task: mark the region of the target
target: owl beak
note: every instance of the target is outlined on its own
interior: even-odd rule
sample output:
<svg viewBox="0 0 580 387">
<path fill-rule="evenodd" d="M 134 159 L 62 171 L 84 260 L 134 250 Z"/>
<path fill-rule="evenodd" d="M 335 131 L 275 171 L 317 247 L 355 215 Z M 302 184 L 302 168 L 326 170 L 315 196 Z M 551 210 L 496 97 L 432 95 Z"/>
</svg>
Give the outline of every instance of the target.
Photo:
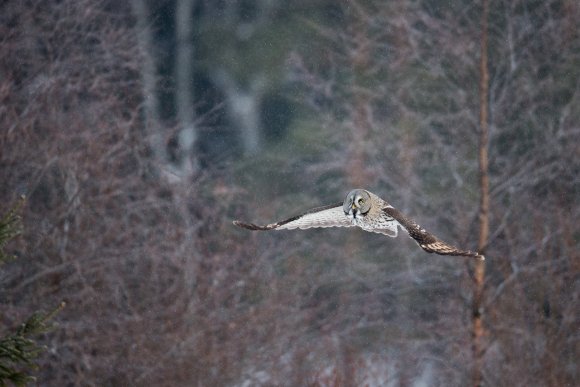
<svg viewBox="0 0 580 387">
<path fill-rule="evenodd" d="M 357 207 L 354 201 L 351 205 L 351 211 L 350 211 L 354 219 L 355 217 L 356 219 L 357 213 Z"/>
</svg>

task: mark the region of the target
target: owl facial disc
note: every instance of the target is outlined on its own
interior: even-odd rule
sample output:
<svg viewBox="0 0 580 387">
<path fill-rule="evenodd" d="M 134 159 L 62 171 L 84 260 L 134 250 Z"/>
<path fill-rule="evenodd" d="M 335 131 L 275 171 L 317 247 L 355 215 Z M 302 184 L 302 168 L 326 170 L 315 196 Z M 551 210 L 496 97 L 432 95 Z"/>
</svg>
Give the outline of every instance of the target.
<svg viewBox="0 0 580 387">
<path fill-rule="evenodd" d="M 366 190 L 360 189 L 355 189 L 348 193 L 344 202 L 343 207 L 344 214 L 355 220 L 358 218 L 364 217 L 369 211 L 371 206 L 371 198 L 369 194 Z"/>
</svg>

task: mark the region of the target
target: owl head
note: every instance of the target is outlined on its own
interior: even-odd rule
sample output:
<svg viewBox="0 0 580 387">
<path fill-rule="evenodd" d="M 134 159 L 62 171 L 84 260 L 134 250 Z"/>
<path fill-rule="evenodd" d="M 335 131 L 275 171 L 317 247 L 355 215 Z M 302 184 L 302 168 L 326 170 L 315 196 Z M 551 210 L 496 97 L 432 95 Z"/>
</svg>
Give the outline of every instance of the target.
<svg viewBox="0 0 580 387">
<path fill-rule="evenodd" d="M 347 195 L 343 205 L 343 210 L 345 214 L 356 218 L 358 214 L 363 216 L 367 214 L 371 207 L 371 197 L 368 191 L 361 189 L 357 189 L 350 191 Z"/>
</svg>

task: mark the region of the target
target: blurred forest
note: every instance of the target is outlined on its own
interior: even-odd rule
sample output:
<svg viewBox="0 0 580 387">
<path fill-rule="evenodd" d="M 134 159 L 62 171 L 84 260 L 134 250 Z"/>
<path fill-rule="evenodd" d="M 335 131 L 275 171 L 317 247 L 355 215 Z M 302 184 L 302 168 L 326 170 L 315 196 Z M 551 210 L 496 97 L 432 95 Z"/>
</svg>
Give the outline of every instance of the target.
<svg viewBox="0 0 580 387">
<path fill-rule="evenodd" d="M 30 1 L 9 0 L 0 3 L 0 213 L 4 213 L 24 193 L 23 233 L 6 251 L 19 257 L 0 267 L 0 337 L 38 310 L 48 310 L 65 300 L 67 306 L 53 318 L 58 327 L 39 339 L 48 349 L 39 359 L 38 384 L 57 386 L 260 386 L 400 386 L 469 385 L 472 380 L 472 308 L 474 263 L 464 258 L 427 255 L 407 237 L 392 239 L 358 230 L 333 229 L 253 233 L 233 227 L 233 218 L 268 224 L 316 206 L 340 202 L 351 188 L 364 187 L 382 197 L 445 240 L 467 249 L 477 249 L 480 188 L 478 170 L 479 96 L 482 7 L 481 2 L 417 0 L 391 2 L 367 0 L 130 0 L 88 0 Z M 580 5 L 577 0 L 491 0 L 488 7 L 490 232 L 481 312 L 484 330 L 482 354 L 483 386 L 574 386 L 580 378 L 580 241 Z"/>
</svg>

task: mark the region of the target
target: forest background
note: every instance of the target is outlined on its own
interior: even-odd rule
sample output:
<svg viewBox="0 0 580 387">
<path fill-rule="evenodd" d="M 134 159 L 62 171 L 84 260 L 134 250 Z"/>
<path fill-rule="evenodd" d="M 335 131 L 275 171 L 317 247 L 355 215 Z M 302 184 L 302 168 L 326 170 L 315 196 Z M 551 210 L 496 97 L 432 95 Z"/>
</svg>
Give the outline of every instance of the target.
<svg viewBox="0 0 580 387">
<path fill-rule="evenodd" d="M 48 349 L 39 359 L 38 381 L 43 385 L 435 385 L 467 385 L 474 378 L 473 317 L 483 317 L 480 370 L 484 385 L 573 385 L 579 377 L 580 220 L 580 6 L 576 0 L 491 0 L 486 14 L 480 2 L 460 0 L 350 1 L 312 0 L 177 0 L 116 2 L 111 0 L 9 1 L 0 4 L 0 209 L 4 214 L 23 193 L 27 198 L 22 211 L 24 233 L 7 249 L 18 258 L 0 267 L 0 336 L 7 333 L 37 310 L 50 310 L 65 301 L 67 306 L 54 317 L 57 327 L 39 339 Z M 442 238 L 464 248 L 477 249 L 480 202 L 479 164 L 482 16 L 487 14 L 488 124 L 489 226 L 482 304 L 474 312 L 474 263 L 463 258 L 428 255 L 407 238 L 390 239 L 357 230 L 332 229 L 251 234 L 232 225 L 233 218 L 268 223 L 316 206 L 341 201 L 352 187 L 368 188 Z"/>
</svg>

